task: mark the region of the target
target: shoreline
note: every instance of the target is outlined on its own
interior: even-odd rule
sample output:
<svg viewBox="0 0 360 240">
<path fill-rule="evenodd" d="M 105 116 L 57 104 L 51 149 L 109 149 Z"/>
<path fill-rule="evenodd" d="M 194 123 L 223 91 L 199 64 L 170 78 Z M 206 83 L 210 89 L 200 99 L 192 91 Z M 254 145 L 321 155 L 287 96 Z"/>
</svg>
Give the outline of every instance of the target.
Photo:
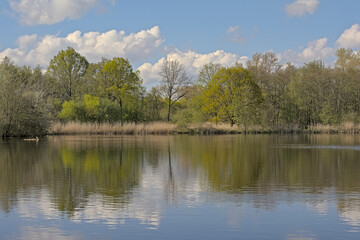
<svg viewBox="0 0 360 240">
<path fill-rule="evenodd" d="M 35 141 L 36 137 L 51 136 L 80 135 L 125 135 L 132 136 L 159 135 L 220 135 L 273 134 L 277 135 L 310 134 L 360 134 L 360 125 L 348 122 L 337 125 L 319 125 L 311 126 L 306 129 L 302 129 L 295 125 L 283 125 L 271 128 L 258 125 L 248 126 L 247 127 L 227 124 L 223 123 L 217 123 L 219 124 L 209 122 L 201 123 L 191 123 L 186 125 L 164 122 L 138 123 L 92 123 L 70 122 L 64 123 L 56 122 L 52 124 L 47 133 L 38 136 L 32 135 L 24 135 L 4 137 L 3 139 L 15 138 L 26 139 L 30 141 Z"/>
<path fill-rule="evenodd" d="M 301 129 L 296 125 L 284 125 L 271 128 L 257 125 L 246 127 L 221 123 L 217 124 L 208 122 L 202 123 L 192 123 L 185 125 L 181 125 L 173 123 L 163 122 L 141 123 L 137 124 L 133 123 L 116 123 L 112 124 L 108 123 L 90 123 L 71 122 L 67 123 L 54 123 L 47 135 L 100 135 L 176 135 L 180 134 L 199 135 L 211 135 L 234 134 L 360 134 L 360 125 L 348 122 L 341 124 L 332 126 L 328 125 L 319 125 L 311 126 L 307 129 Z"/>
</svg>

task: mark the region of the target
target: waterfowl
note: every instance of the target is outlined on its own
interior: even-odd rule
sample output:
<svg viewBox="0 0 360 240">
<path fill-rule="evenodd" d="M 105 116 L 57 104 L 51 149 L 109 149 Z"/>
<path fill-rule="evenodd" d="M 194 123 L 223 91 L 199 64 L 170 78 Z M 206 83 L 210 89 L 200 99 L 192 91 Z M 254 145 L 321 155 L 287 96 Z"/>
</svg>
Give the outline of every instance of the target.
<svg viewBox="0 0 360 240">
<path fill-rule="evenodd" d="M 36 136 L 37 137 L 33 138 L 24 139 L 24 141 L 34 141 L 38 142 L 39 140 L 40 139 Z"/>
</svg>

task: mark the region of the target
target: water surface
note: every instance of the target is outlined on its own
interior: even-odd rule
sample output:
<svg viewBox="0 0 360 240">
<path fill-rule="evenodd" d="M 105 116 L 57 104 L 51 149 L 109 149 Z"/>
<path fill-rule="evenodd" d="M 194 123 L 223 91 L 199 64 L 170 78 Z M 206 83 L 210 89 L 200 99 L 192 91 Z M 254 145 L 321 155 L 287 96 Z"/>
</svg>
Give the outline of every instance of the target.
<svg viewBox="0 0 360 240">
<path fill-rule="evenodd" d="M 360 137 L 356 135 L 228 135 L 222 136 L 67 136 L 49 137 L 37 143 L 14 140 L 0 142 L 0 239 L 360 239 Z"/>
</svg>

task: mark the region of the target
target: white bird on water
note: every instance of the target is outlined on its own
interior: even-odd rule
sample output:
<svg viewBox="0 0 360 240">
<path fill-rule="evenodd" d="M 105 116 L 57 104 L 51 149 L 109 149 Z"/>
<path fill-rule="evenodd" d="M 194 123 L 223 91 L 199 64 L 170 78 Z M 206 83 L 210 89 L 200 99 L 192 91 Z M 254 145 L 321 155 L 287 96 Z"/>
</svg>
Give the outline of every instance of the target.
<svg viewBox="0 0 360 240">
<path fill-rule="evenodd" d="M 39 140 L 39 139 L 36 135 L 36 138 L 32 138 L 24 139 L 24 141 L 34 141 L 38 142 Z"/>
</svg>

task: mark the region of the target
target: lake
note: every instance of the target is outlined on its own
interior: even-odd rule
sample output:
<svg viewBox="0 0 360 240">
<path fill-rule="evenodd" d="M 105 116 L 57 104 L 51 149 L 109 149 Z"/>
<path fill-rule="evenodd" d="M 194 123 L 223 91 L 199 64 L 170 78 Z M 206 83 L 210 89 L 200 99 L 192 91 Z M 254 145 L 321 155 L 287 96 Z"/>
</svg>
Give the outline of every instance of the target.
<svg viewBox="0 0 360 240">
<path fill-rule="evenodd" d="M 212 136 L 179 136 L 60 136 L 48 137 L 36 143 L 18 140 L 0 141 L 0 239 L 164 239 L 344 239 L 360 239 L 360 135 L 234 135 Z"/>
</svg>

